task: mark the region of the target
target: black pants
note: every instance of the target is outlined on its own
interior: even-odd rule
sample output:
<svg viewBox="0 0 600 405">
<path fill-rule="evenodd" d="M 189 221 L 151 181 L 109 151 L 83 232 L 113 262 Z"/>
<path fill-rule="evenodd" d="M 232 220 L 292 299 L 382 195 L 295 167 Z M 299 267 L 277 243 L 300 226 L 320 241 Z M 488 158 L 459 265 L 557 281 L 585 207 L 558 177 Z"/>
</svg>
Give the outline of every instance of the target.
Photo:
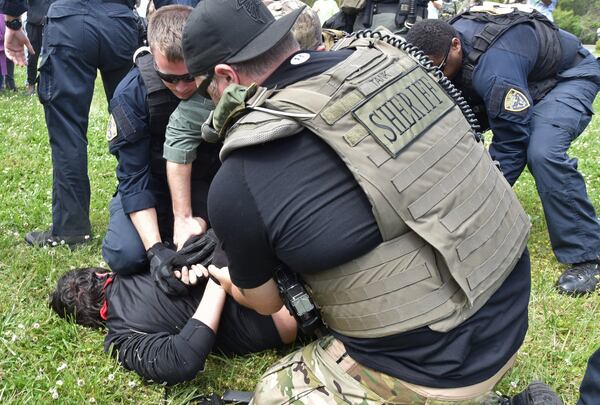
<svg viewBox="0 0 600 405">
<path fill-rule="evenodd" d="M 37 68 L 38 60 L 42 45 L 42 39 L 43 25 L 34 24 L 28 22 L 26 25 L 26 29 L 27 35 L 29 39 L 34 50 L 35 54 L 28 53 L 27 64 L 27 85 L 34 85 L 37 75 Z"/>
<path fill-rule="evenodd" d="M 7 58 L 6 63 L 7 68 L 7 72 L 5 76 L 0 75 L 0 89 L 4 89 L 5 88 L 8 90 L 16 90 L 16 87 L 14 79 L 14 64 L 11 60 Z"/>
</svg>

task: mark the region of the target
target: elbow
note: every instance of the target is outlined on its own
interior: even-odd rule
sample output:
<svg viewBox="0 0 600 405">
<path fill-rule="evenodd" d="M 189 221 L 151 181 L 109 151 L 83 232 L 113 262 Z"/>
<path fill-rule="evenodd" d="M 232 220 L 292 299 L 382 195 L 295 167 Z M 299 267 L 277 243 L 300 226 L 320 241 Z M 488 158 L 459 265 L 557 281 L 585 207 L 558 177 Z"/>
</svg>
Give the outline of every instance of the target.
<svg viewBox="0 0 600 405">
<path fill-rule="evenodd" d="M 262 315 L 272 315 L 280 311 L 283 306 L 283 304 L 280 300 L 279 302 L 258 302 L 253 309 L 258 313 Z"/>
<path fill-rule="evenodd" d="M 145 378 L 150 381 L 168 386 L 193 380 L 199 372 L 204 371 L 204 359 L 200 362 L 193 361 L 191 362 L 183 362 L 178 365 L 178 367 L 174 368 L 158 370 L 154 370 L 154 372 L 146 373 L 145 370 L 136 370 Z"/>
</svg>

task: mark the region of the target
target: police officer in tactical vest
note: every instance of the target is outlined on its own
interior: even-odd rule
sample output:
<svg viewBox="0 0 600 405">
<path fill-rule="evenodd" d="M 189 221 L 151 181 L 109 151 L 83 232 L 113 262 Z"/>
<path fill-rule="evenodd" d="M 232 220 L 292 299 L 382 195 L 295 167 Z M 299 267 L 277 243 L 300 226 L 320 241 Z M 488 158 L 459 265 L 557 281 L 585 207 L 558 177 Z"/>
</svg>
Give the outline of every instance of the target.
<svg viewBox="0 0 600 405">
<path fill-rule="evenodd" d="M 289 32 L 299 12 L 294 12 L 275 21 L 260 1 L 204 0 L 193 10 L 184 30 L 183 45 L 188 71 L 217 104 L 213 116 L 203 129 L 203 136 L 220 138 L 224 143 L 219 155 L 223 162 L 210 188 L 208 200 L 209 219 L 229 258 L 229 267 L 207 269 L 237 301 L 264 314 L 277 312 L 283 305 L 275 279 L 281 271 L 292 272 L 304 282 L 330 334 L 283 358 L 264 373 L 253 400 L 257 404 L 306 403 L 413 403 L 510 403 L 491 390 L 512 364 L 526 332 L 531 271 L 526 246 L 530 223 L 510 186 L 497 169 L 468 119 L 472 116 L 450 86 L 442 83 L 442 74 L 397 37 L 362 33 L 340 40 L 334 52 L 301 51 Z M 560 401 L 547 386 L 537 385 L 534 391 L 548 397 L 547 405 Z M 512 402 L 522 404 L 532 391 L 528 390 Z"/>
<path fill-rule="evenodd" d="M 552 247 L 559 262 L 570 265 L 556 283 L 561 293 L 578 294 L 590 293 L 596 289 L 600 272 L 598 261 L 600 254 L 600 223 L 587 193 L 584 178 L 577 169 L 577 160 L 566 155 L 571 144 L 584 130 L 592 117 L 592 104 L 600 88 L 600 64 L 581 44 L 575 36 L 558 28 L 537 11 L 527 12 L 496 7 L 490 11 L 474 8 L 468 13 L 461 14 L 449 24 L 441 21 L 428 20 L 416 24 L 407 36 L 408 41 L 422 49 L 466 95 L 478 113 L 481 123 L 494 132 L 490 152 L 495 160 L 499 161 L 502 172 L 510 184 L 514 184 L 527 164 L 534 178 L 543 207 Z"/>
<path fill-rule="evenodd" d="M 164 259 L 174 253 L 163 244 L 172 238 L 173 220 L 163 149 L 166 127 L 170 116 L 181 100 L 189 99 L 196 91 L 196 86 L 185 65 L 181 45 L 181 37 L 185 20 L 191 11 L 191 7 L 182 5 L 163 6 L 151 16 L 148 31 L 148 38 L 151 52 L 136 58 L 134 67 L 120 83 L 110 104 L 111 115 L 108 132 L 109 150 L 117 157 L 118 163 L 116 172 L 119 183 L 117 191 L 109 206 L 110 216 L 108 230 L 103 242 L 102 251 L 104 259 L 114 272 L 124 274 L 148 269 L 147 255 Z M 206 232 L 206 197 L 209 184 L 219 165 L 216 145 L 202 145 L 197 152 L 199 157 L 192 169 L 192 187 L 195 192 L 192 202 L 192 210 Z"/>
<path fill-rule="evenodd" d="M 340 3 L 340 11 L 323 23 L 323 27 L 349 32 L 353 32 L 364 29 L 373 29 L 382 26 L 393 32 L 405 34 L 415 22 L 427 18 L 428 13 L 427 8 L 430 0 L 342 0 Z"/>
</svg>

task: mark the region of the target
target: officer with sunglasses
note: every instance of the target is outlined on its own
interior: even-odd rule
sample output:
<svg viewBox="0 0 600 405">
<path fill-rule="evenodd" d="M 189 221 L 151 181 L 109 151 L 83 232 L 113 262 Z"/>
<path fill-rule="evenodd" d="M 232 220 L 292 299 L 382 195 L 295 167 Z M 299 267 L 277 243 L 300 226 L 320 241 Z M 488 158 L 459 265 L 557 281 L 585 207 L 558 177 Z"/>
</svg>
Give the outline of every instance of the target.
<svg viewBox="0 0 600 405">
<path fill-rule="evenodd" d="M 149 263 L 147 256 L 165 259 L 174 252 L 162 243 L 172 241 L 173 217 L 163 150 L 165 132 L 170 115 L 177 107 L 180 101 L 189 99 L 197 90 L 194 78 L 189 75 L 183 57 L 181 46 L 181 34 L 186 19 L 192 7 L 181 5 L 170 5 L 161 8 L 151 17 L 148 28 L 148 38 L 150 53 L 137 52 L 134 67 L 118 86 L 110 103 L 111 116 L 108 130 L 109 150 L 119 160 L 116 172 L 119 182 L 117 191 L 109 206 L 110 217 L 108 229 L 102 245 L 103 258 L 113 271 L 122 274 L 147 270 Z M 192 168 L 191 183 L 194 190 L 191 208 L 204 232 L 207 228 L 206 197 L 210 182 L 219 166 L 217 145 L 204 147 Z"/>
</svg>

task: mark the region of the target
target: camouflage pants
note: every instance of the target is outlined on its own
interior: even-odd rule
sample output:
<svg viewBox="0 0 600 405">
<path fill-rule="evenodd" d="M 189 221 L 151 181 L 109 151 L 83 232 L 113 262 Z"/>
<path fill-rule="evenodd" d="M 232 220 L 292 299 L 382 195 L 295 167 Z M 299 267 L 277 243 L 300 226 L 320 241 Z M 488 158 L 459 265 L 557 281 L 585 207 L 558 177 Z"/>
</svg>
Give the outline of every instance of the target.
<svg viewBox="0 0 600 405">
<path fill-rule="evenodd" d="M 459 405 L 499 404 L 499 397 L 494 392 L 488 391 L 475 397 L 449 400 L 441 397 L 424 396 L 411 389 L 411 385 L 395 378 L 375 371 L 360 365 L 344 354 L 340 355 L 330 348 L 336 343 L 338 347 L 344 347 L 330 335 L 316 341 L 303 348 L 288 355 L 269 368 L 262 377 L 257 386 L 252 404 L 258 405 L 277 404 L 305 404 L 309 405 L 330 404 L 358 404 L 365 405 L 384 404 Z"/>
</svg>

